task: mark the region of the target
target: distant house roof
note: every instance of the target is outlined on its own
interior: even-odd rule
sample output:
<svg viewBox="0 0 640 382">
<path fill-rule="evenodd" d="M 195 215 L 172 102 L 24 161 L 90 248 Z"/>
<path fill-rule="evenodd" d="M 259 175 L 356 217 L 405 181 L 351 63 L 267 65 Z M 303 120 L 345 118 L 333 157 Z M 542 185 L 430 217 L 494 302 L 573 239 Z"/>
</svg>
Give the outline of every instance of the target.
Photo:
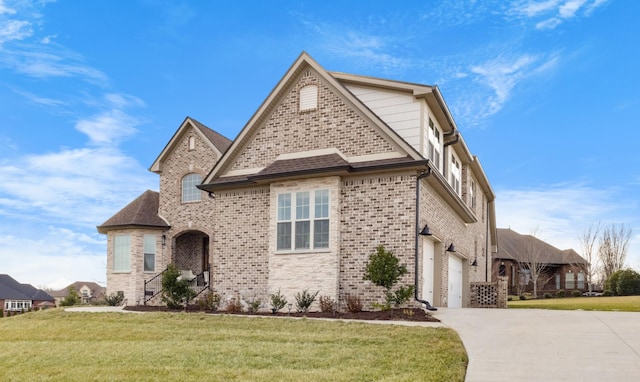
<svg viewBox="0 0 640 382">
<path fill-rule="evenodd" d="M 501 259 L 519 261 L 523 261 L 526 255 L 527 251 L 535 251 L 540 254 L 547 264 L 587 264 L 588 262 L 572 249 L 561 250 L 531 235 L 522 235 L 510 229 L 505 229 L 497 228 L 498 244 L 498 251 L 492 256 L 496 259 Z"/>
<path fill-rule="evenodd" d="M 73 286 L 78 292 L 85 286 L 90 289 L 91 293 L 90 297 L 97 299 L 103 299 L 106 289 L 106 288 L 94 282 L 81 281 L 77 281 L 62 289 L 55 291 L 51 292 L 51 295 L 57 298 L 64 298 L 68 296 L 68 292 L 69 288 Z"/>
<path fill-rule="evenodd" d="M 42 301 L 55 301 L 55 299 L 45 291 L 36 288 L 29 284 L 22 284 L 6 274 L 0 274 L 0 299 L 7 300 L 19 300 Z"/>
<path fill-rule="evenodd" d="M 148 190 L 145 192 L 114 215 L 97 228 L 100 233 L 106 233 L 109 229 L 139 227 L 145 227 L 162 229 L 166 229 L 170 227 L 166 221 L 158 215 L 159 201 L 159 192 Z"/>
</svg>

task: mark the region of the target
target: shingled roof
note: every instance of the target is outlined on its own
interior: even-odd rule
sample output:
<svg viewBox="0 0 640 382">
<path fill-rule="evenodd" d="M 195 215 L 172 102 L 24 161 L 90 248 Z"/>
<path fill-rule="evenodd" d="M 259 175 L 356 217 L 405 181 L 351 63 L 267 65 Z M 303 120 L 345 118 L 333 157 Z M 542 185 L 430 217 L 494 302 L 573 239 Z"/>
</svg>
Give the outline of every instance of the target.
<svg viewBox="0 0 640 382">
<path fill-rule="evenodd" d="M 36 288 L 29 284 L 21 284 L 10 276 L 6 274 L 0 274 L 0 299 L 5 300 L 19 300 L 42 301 L 55 301 L 55 299 L 45 291 Z"/>
<path fill-rule="evenodd" d="M 510 229 L 503 229 L 497 228 L 498 244 L 498 252 L 494 254 L 494 259 L 501 259 L 519 261 L 523 261 L 523 258 L 529 249 L 527 245 L 533 245 L 536 252 L 542 254 L 547 264 L 587 264 L 587 261 L 572 249 L 561 250 L 531 235 L 522 235 Z"/>
<path fill-rule="evenodd" d="M 190 117 L 188 117 L 193 123 L 211 142 L 222 154 L 229 148 L 232 143 L 232 141 L 196 120 Z"/>
<path fill-rule="evenodd" d="M 170 227 L 166 221 L 158 215 L 159 201 L 159 192 L 148 190 L 141 195 L 122 209 L 117 213 L 101 225 L 97 226 L 98 232 L 105 234 L 109 229 L 138 227 L 145 227 L 162 229 L 166 229 Z"/>
</svg>

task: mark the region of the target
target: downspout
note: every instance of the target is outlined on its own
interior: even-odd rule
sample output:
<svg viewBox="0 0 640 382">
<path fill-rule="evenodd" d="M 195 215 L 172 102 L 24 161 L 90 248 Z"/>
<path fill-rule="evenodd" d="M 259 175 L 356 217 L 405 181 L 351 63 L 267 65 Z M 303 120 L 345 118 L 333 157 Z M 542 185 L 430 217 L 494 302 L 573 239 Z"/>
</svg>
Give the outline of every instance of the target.
<svg viewBox="0 0 640 382">
<path fill-rule="evenodd" d="M 418 274 L 419 268 L 419 241 L 420 223 L 419 219 L 420 211 L 420 183 L 421 179 L 431 175 L 431 168 L 427 165 L 427 171 L 422 173 L 417 176 L 416 181 L 416 210 L 415 253 L 415 260 L 414 262 L 415 266 L 414 273 L 415 277 L 414 296 L 415 300 L 420 303 L 425 305 L 426 309 L 431 311 L 435 311 L 438 309 L 431 305 L 428 301 L 420 299 L 418 296 L 418 292 L 419 280 Z"/>
<path fill-rule="evenodd" d="M 487 215 L 485 220 L 486 226 L 486 232 L 485 255 L 485 282 L 489 282 L 488 277 L 488 272 L 489 260 L 490 256 L 492 259 L 492 252 L 489 246 L 489 233 L 490 235 L 489 229 L 490 225 L 489 218 L 489 206 L 490 202 L 488 201 L 487 200 L 486 205 L 487 206 L 485 211 L 486 215 Z"/>
</svg>

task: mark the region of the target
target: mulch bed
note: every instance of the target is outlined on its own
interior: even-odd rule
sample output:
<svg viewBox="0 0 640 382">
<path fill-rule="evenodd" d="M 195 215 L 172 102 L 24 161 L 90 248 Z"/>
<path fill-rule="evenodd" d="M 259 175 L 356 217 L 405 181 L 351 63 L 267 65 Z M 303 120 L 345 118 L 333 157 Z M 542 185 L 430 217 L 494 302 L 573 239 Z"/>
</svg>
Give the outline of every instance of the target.
<svg viewBox="0 0 640 382">
<path fill-rule="evenodd" d="M 229 314 L 246 315 L 265 316 L 323 318 L 327 318 L 348 320 L 352 319 L 357 320 L 388 320 L 407 321 L 430 322 L 440 322 L 440 320 L 432 316 L 423 310 L 418 308 L 392 309 L 388 311 L 372 311 L 350 312 L 312 312 L 302 313 L 281 311 L 275 314 L 267 312 L 250 313 L 246 312 L 241 312 L 211 311 L 201 310 L 198 305 L 189 305 L 185 311 L 194 313 L 201 312 L 213 314 Z M 125 310 L 145 312 L 179 312 L 185 310 L 172 310 L 165 306 L 137 305 L 139 306 L 126 306 Z"/>
</svg>

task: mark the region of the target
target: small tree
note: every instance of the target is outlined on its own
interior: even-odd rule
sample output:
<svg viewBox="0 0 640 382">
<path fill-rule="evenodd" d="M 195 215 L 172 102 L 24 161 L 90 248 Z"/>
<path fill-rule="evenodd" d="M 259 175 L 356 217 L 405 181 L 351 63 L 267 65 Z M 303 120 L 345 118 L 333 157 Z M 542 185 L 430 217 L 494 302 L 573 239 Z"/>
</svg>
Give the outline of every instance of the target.
<svg viewBox="0 0 640 382">
<path fill-rule="evenodd" d="M 414 286 L 403 286 L 392 292 L 393 286 L 408 272 L 405 264 L 400 264 L 400 260 L 390 251 L 385 250 L 384 245 L 379 245 L 375 254 L 370 255 L 369 261 L 366 265 L 365 272 L 363 279 L 371 281 L 376 285 L 385 288 L 385 302 L 384 310 L 390 309 L 392 301 L 397 308 L 408 301 L 414 292 Z"/>
<path fill-rule="evenodd" d="M 76 289 L 73 285 L 72 285 L 68 287 L 68 295 L 64 298 L 62 300 L 60 304 L 62 306 L 72 306 L 78 304 L 80 301 L 80 296 Z"/>
<path fill-rule="evenodd" d="M 176 268 L 174 264 L 170 264 L 167 268 L 162 277 L 162 301 L 166 303 L 169 308 L 174 309 L 178 309 L 182 307 L 186 308 L 189 301 L 195 297 L 195 292 L 189 287 L 189 281 L 182 278 L 180 271 Z"/>
</svg>

